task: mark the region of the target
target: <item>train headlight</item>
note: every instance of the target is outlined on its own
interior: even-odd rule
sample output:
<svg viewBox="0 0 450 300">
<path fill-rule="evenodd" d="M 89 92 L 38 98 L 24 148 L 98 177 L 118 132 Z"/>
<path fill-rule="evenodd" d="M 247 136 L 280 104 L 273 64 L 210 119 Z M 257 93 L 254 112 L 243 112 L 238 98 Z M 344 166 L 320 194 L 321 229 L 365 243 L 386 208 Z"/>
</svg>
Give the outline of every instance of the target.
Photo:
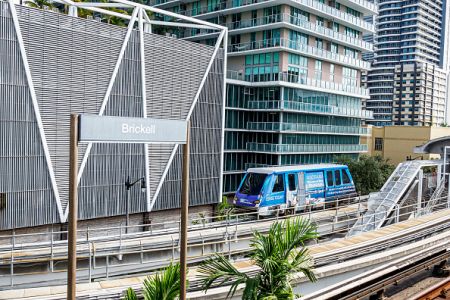
<svg viewBox="0 0 450 300">
<path fill-rule="evenodd" d="M 259 200 L 255 200 L 254 203 L 257 208 L 260 204 L 262 202 Z"/>
<path fill-rule="evenodd" d="M 233 204 L 236 204 L 237 200 L 237 198 L 235 195 L 233 199 Z"/>
</svg>

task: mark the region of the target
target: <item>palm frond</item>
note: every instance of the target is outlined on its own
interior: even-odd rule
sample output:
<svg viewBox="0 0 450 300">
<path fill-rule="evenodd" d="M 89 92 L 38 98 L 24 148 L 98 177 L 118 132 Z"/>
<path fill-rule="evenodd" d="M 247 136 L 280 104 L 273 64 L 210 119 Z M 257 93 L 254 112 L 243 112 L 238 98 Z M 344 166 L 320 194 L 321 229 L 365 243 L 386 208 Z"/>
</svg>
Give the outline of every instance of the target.
<svg viewBox="0 0 450 300">
<path fill-rule="evenodd" d="M 144 280 L 144 288 L 143 292 L 145 300 L 152 300 L 156 299 L 161 300 L 174 300 L 179 296 L 180 292 L 181 275 L 180 272 L 180 264 L 171 264 L 161 273 L 155 274 L 154 276 L 150 276 Z"/>
<path fill-rule="evenodd" d="M 202 288 L 206 291 L 213 286 L 222 286 L 225 284 L 230 284 L 231 282 L 231 287 L 226 298 L 233 297 L 237 289 L 240 284 L 246 283 L 249 278 L 246 274 L 239 272 L 223 255 L 215 254 L 199 266 L 198 271 L 200 273 L 199 277 L 202 282 Z"/>
<path fill-rule="evenodd" d="M 138 298 L 135 292 L 132 288 L 128 288 L 124 293 L 124 295 L 123 300 L 138 300 Z"/>
</svg>

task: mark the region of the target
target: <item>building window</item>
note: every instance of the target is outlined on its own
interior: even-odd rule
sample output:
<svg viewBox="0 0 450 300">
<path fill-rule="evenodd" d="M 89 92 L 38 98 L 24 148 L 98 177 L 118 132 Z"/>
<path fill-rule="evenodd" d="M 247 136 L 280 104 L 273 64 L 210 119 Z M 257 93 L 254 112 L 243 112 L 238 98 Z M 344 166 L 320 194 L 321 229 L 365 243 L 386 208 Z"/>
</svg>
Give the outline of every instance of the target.
<svg viewBox="0 0 450 300">
<path fill-rule="evenodd" d="M 318 80 L 322 80 L 322 61 L 316 60 L 315 63 L 315 79 Z"/>
<path fill-rule="evenodd" d="M 319 38 L 316 38 L 316 47 L 319 49 L 323 49 L 323 40 Z"/>
<path fill-rule="evenodd" d="M 382 151 L 383 149 L 383 138 L 375 138 L 374 150 L 377 151 Z"/>
<path fill-rule="evenodd" d="M 330 82 L 334 82 L 335 78 L 335 66 L 334 64 L 330 64 L 329 80 Z"/>
</svg>

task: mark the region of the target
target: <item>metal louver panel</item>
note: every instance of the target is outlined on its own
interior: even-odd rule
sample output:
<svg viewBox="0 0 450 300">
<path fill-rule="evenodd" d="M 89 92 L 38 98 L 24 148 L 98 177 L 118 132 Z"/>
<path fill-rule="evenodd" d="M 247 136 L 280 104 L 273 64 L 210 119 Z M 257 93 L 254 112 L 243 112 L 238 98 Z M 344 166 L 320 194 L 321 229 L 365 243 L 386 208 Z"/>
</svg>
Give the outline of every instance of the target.
<svg viewBox="0 0 450 300">
<path fill-rule="evenodd" d="M 145 176 L 144 145 L 134 144 L 93 144 L 85 169 L 82 175 L 79 187 L 79 219 L 86 219 L 126 214 L 126 190 L 124 184 L 128 176 L 134 180 Z M 103 115 L 114 116 L 143 117 L 143 105 L 141 91 L 139 41 L 138 31 L 132 33 L 122 61 Z M 141 192 L 140 187 L 130 189 L 130 213 L 137 212 L 142 212 L 146 210 L 146 194 Z"/>
<path fill-rule="evenodd" d="M 56 201 L 53 192 L 42 143 L 29 89 L 15 31 L 8 4 L 0 1 L 0 136 L 0 194 L 3 194 L 4 203 L 0 203 L 0 229 L 42 225 L 41 224 L 58 222 L 59 216 Z"/>
<path fill-rule="evenodd" d="M 69 147 L 68 140 L 70 113 L 98 113 L 125 34 L 125 30 L 105 24 L 83 19 L 69 17 L 65 15 L 43 10 L 33 9 L 17 6 L 18 16 L 32 75 L 51 158 L 63 210 L 68 206 L 68 161 Z M 83 144 L 80 150 L 80 163 L 87 146 Z"/>
<path fill-rule="evenodd" d="M 221 97 L 223 89 L 223 52 L 220 51 L 215 60 L 209 73 L 203 89 L 191 117 L 191 143 L 190 186 L 190 205 L 202 205 L 206 204 L 217 203 L 217 197 L 220 193 L 220 178 L 221 174 L 220 167 L 222 113 L 221 109 L 222 105 L 222 101 Z M 179 147 L 155 203 L 154 210 L 159 210 L 171 208 L 176 208 L 180 206 L 181 193 L 181 177 L 182 155 L 182 148 Z"/>
<path fill-rule="evenodd" d="M 145 64 L 146 76 L 147 112 L 148 117 L 185 120 L 190 109 L 214 50 L 212 47 L 206 47 L 202 45 L 156 35 L 145 35 L 145 48 L 146 60 Z M 157 187 L 160 182 L 172 152 L 175 145 L 149 145 L 149 165 L 150 199 L 154 197 Z M 172 55 L 166 55 L 169 51 Z M 181 164 L 177 166 L 181 169 Z"/>
</svg>

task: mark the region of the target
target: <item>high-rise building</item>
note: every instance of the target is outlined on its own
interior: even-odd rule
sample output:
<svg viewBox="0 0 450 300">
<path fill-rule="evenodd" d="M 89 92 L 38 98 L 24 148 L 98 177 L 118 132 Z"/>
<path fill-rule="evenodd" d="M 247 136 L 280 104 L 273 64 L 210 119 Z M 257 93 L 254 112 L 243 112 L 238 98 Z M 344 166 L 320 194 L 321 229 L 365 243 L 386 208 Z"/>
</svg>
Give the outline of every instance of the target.
<svg viewBox="0 0 450 300">
<path fill-rule="evenodd" d="M 374 119 L 368 123 L 379 126 L 394 125 L 407 125 L 430 126 L 439 125 L 446 120 L 446 79 L 448 71 L 448 4 L 446 0 L 378 0 L 379 15 L 376 21 L 377 31 L 375 37 L 375 55 L 371 70 L 363 80 L 367 80 L 367 86 L 370 91 L 370 99 L 366 104 L 366 108 L 374 112 Z"/>
<path fill-rule="evenodd" d="M 339 1 L 301 0 L 272 1 L 262 0 L 234 0 L 230 1 L 212 0 L 186 1 L 177 0 L 157 1 L 154 6 L 226 26 L 229 30 L 228 49 L 228 75 L 225 134 L 224 193 L 235 191 L 246 169 L 251 166 L 301 164 L 330 162 L 340 155 L 355 157 L 367 150 L 367 146 L 360 143 L 360 137 L 367 134 L 367 129 L 361 127 L 361 121 L 372 116 L 370 112 L 362 110 L 362 100 L 369 97 L 368 91 L 360 86 L 360 72 L 369 69 L 370 64 L 362 59 L 362 53 L 372 51 L 374 45 L 363 40 L 363 34 L 374 32 L 374 25 L 364 21 L 365 17 L 376 14 L 377 6 L 366 0 L 343 0 Z M 189 40 L 207 43 L 212 35 L 207 31 L 198 29 L 175 32 Z"/>
</svg>

